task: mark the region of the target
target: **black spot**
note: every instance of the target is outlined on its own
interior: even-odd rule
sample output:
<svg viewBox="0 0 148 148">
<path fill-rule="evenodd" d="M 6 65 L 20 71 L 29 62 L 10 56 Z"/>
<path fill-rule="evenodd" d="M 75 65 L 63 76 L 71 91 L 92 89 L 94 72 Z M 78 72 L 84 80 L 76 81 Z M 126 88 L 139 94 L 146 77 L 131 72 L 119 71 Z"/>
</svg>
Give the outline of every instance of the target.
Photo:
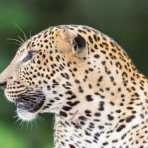
<svg viewBox="0 0 148 148">
<path fill-rule="evenodd" d="M 79 101 L 73 101 L 75 102 L 68 101 L 67 104 L 71 106 L 75 106 L 81 102 Z"/>
<path fill-rule="evenodd" d="M 102 101 L 100 101 L 98 110 L 101 111 L 105 110 L 104 109 L 104 102 Z"/>
<path fill-rule="evenodd" d="M 123 124 L 119 126 L 116 131 L 119 132 L 126 127 L 125 126 L 124 124 Z"/>
<path fill-rule="evenodd" d="M 80 93 L 83 93 L 84 91 L 80 85 L 78 88 Z"/>
<path fill-rule="evenodd" d="M 103 76 L 101 76 L 98 78 L 98 82 L 101 82 L 103 80 Z"/>
<path fill-rule="evenodd" d="M 63 106 L 63 110 L 67 111 L 71 110 L 71 107 L 69 106 Z"/>
<path fill-rule="evenodd" d="M 121 138 L 122 140 L 126 137 L 127 133 L 123 134 Z"/>
<path fill-rule="evenodd" d="M 97 117 L 99 117 L 101 114 L 98 112 L 97 111 L 94 115 Z"/>
<path fill-rule="evenodd" d="M 106 142 L 102 143 L 104 146 L 109 144 L 107 143 L 109 142 Z"/>
<path fill-rule="evenodd" d="M 97 42 L 97 37 L 94 33 L 93 37 L 96 42 Z"/>
<path fill-rule="evenodd" d="M 69 97 L 67 97 L 67 100 L 72 100 L 76 98 L 76 95 L 74 94 Z"/>
<path fill-rule="evenodd" d="M 79 116 L 79 119 L 84 121 L 88 119 L 84 116 Z"/>
<path fill-rule="evenodd" d="M 109 120 L 113 120 L 114 118 L 112 115 L 108 114 L 108 118 Z"/>
<path fill-rule="evenodd" d="M 86 99 L 88 102 L 93 101 L 93 99 L 91 95 L 88 95 L 87 94 Z"/>
<path fill-rule="evenodd" d="M 126 118 L 126 122 L 130 122 L 133 118 L 134 120 L 134 117 L 136 116 L 132 115 Z"/>
<path fill-rule="evenodd" d="M 61 76 L 65 78 L 65 79 L 69 79 L 70 78 L 68 74 L 66 73 L 61 73 Z"/>
<path fill-rule="evenodd" d="M 114 102 L 110 101 L 110 103 L 113 107 L 115 105 Z"/>
<path fill-rule="evenodd" d="M 99 58 L 100 56 L 97 54 L 94 55 L 95 58 Z"/>
<path fill-rule="evenodd" d="M 117 143 L 118 141 L 119 140 L 116 139 L 112 140 L 112 143 Z"/>
<path fill-rule="evenodd" d="M 93 40 L 91 36 L 88 37 L 88 38 L 91 44 L 92 42 L 93 44 Z"/>
<path fill-rule="evenodd" d="M 76 148 L 74 145 L 70 144 L 69 143 L 70 148 Z"/>
<path fill-rule="evenodd" d="M 67 117 L 67 114 L 65 112 L 61 111 L 60 110 L 60 115 L 66 117 Z"/>
</svg>

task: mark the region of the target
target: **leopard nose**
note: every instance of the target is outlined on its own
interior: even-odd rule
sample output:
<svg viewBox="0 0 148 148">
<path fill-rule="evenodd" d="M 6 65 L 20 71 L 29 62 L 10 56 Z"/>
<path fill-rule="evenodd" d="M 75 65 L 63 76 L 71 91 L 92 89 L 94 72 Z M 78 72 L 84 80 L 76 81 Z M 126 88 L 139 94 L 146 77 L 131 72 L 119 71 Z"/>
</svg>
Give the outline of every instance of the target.
<svg viewBox="0 0 148 148">
<path fill-rule="evenodd" d="M 5 80 L 4 82 L 0 82 L 0 87 L 4 89 L 6 88 L 7 84 L 7 82 Z"/>
</svg>

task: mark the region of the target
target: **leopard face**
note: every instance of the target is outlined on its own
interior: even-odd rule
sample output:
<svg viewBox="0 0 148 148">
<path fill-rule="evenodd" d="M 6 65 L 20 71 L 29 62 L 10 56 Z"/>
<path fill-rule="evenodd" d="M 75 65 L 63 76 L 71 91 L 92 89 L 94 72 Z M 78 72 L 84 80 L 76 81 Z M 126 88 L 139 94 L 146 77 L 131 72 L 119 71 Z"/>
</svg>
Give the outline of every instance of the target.
<svg viewBox="0 0 148 148">
<path fill-rule="evenodd" d="M 53 112 L 59 114 L 60 110 L 64 103 L 65 94 L 67 97 L 73 93 L 69 90 L 73 88 L 71 87 L 76 87 L 75 82 L 74 74 L 70 68 L 70 65 L 74 62 L 75 67 L 73 68 L 75 72 L 79 66 L 84 63 L 80 63 L 83 59 L 75 55 L 77 54 L 81 54 L 81 50 L 87 46 L 85 40 L 82 36 L 77 33 L 73 33 L 73 31 L 67 26 L 59 26 L 54 28 L 50 28 L 34 36 L 23 44 L 19 49 L 11 63 L 1 75 L 1 83 L 6 83 L 5 90 L 5 94 L 9 101 L 13 102 L 16 104 L 18 116 L 24 120 L 31 120 L 35 118 L 39 113 L 48 112 Z M 74 93 L 72 98 L 75 98 Z"/>
</svg>

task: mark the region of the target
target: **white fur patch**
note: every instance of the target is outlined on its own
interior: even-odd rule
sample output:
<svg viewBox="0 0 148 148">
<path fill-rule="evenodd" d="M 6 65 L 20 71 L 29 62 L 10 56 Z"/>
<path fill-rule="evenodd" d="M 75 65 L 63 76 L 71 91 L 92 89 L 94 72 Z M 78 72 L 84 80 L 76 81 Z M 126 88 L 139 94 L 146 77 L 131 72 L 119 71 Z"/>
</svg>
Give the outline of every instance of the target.
<svg viewBox="0 0 148 148">
<path fill-rule="evenodd" d="M 17 113 L 18 117 L 24 121 L 30 121 L 34 120 L 37 116 L 37 113 L 32 113 L 25 110 L 17 109 Z"/>
</svg>

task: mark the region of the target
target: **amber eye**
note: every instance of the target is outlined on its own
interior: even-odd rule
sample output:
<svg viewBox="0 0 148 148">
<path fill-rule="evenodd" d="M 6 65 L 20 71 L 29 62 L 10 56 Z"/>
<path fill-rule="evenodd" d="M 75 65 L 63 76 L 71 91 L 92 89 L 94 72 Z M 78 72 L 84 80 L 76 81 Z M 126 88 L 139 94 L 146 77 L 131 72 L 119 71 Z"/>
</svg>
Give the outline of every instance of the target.
<svg viewBox="0 0 148 148">
<path fill-rule="evenodd" d="M 22 62 L 26 62 L 32 59 L 36 51 L 30 50 L 26 56 L 22 61 Z"/>
</svg>

